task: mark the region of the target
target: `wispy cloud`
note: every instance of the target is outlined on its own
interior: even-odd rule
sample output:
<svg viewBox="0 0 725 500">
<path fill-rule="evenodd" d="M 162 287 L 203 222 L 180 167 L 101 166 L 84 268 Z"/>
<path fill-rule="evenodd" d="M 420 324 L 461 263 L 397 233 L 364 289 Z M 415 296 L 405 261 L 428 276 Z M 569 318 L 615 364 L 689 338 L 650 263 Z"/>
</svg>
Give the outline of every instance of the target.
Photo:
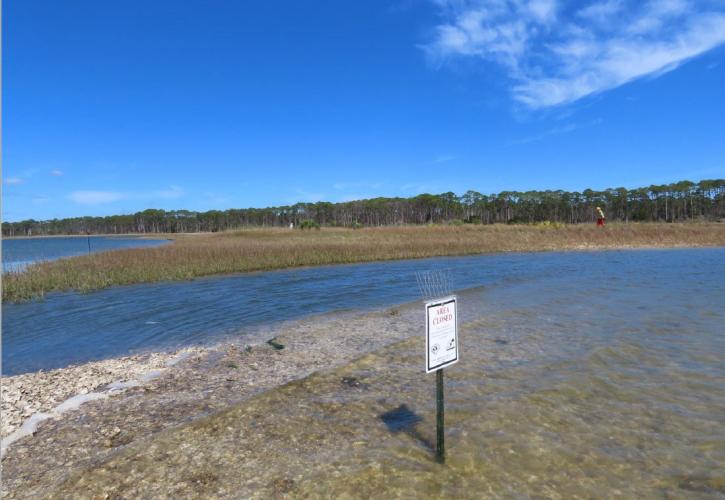
<svg viewBox="0 0 725 500">
<path fill-rule="evenodd" d="M 109 203 L 121 200 L 126 197 L 123 193 L 107 191 L 94 191 L 74 191 L 68 194 L 68 198 L 69 200 L 79 204 L 89 205 L 93 205 Z"/>
<path fill-rule="evenodd" d="M 576 16 L 587 20 L 591 22 L 604 23 L 610 21 L 612 16 L 620 12 L 624 6 L 624 0 L 605 0 L 607 1 L 594 2 L 587 6 L 576 12 Z"/>
<path fill-rule="evenodd" d="M 160 199 L 167 200 L 176 199 L 184 196 L 185 192 L 180 186 L 172 185 L 167 188 L 154 191 L 132 192 L 127 192 L 100 190 L 84 190 L 74 191 L 68 194 L 67 199 L 76 203 L 86 205 L 95 205 L 111 203 L 123 200 L 139 200 L 149 202 L 153 202 Z"/>
<path fill-rule="evenodd" d="M 684 62 L 708 51 L 725 42 L 725 4 L 716 0 L 693 1 L 689 0 L 602 0 L 589 2 L 579 9 L 555 0 L 436 0 L 445 21 L 436 27 L 434 39 L 423 48 L 432 59 L 441 62 L 453 57 L 475 58 L 503 67 L 511 83 L 511 94 L 516 101 L 534 109 L 570 103 L 587 96 L 611 89 L 646 76 L 657 76 L 674 69 Z"/>
<path fill-rule="evenodd" d="M 5 184 L 10 185 L 18 185 L 23 183 L 24 182 L 22 178 L 16 177 L 9 177 L 4 179 Z"/>
<path fill-rule="evenodd" d="M 508 142 L 506 146 L 522 145 L 540 141 L 552 136 L 556 136 L 573 132 L 580 129 L 596 126 L 602 123 L 603 119 L 596 119 L 589 122 L 581 123 L 571 123 L 549 129 L 539 134 L 526 137 Z"/>
<path fill-rule="evenodd" d="M 52 170 L 51 169 L 50 174 L 53 176 L 57 176 L 55 177 L 61 176 L 65 173 L 64 172 L 60 170 L 56 169 Z"/>
</svg>

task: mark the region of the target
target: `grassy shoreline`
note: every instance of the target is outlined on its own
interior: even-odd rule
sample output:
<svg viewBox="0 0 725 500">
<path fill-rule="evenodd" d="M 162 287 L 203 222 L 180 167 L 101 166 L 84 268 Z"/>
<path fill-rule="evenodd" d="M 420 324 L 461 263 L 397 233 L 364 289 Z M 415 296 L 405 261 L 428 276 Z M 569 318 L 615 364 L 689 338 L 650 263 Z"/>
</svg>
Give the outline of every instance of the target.
<svg viewBox="0 0 725 500">
<path fill-rule="evenodd" d="M 711 223 L 677 224 L 643 223 L 639 224 L 611 224 L 602 229 L 589 225 L 570 225 L 416 226 L 368 228 L 355 230 L 335 228 L 307 231 L 280 229 L 246 229 L 221 233 L 157 235 L 174 240 L 171 244 L 153 248 L 125 249 L 31 265 L 24 272 L 3 274 L 3 302 L 33 299 L 52 291 L 72 290 L 86 292 L 112 286 L 163 281 L 184 280 L 205 276 L 322 265 L 506 252 L 519 252 L 596 249 L 725 246 L 725 224 Z"/>
</svg>

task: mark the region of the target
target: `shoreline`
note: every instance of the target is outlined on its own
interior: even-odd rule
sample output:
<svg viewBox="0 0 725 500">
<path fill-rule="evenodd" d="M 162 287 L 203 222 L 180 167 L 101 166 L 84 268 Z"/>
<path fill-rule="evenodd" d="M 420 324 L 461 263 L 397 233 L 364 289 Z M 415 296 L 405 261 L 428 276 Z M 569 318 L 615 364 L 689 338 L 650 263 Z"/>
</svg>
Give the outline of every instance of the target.
<svg viewBox="0 0 725 500">
<path fill-rule="evenodd" d="M 142 285 L 149 285 L 157 283 L 170 283 L 182 281 L 191 281 L 209 279 L 221 279 L 229 277 L 312 269 L 343 266 L 352 266 L 368 264 L 382 264 L 388 262 L 413 261 L 432 259 L 458 258 L 512 254 L 570 253 L 585 252 L 647 251 L 666 250 L 708 249 L 725 248 L 725 242 L 713 245 L 702 245 L 682 244 L 651 246 L 625 245 L 608 247 L 582 245 L 576 248 L 504 251 L 493 251 L 481 253 L 425 256 L 415 258 L 374 260 L 358 262 L 346 262 L 312 265 L 303 265 L 291 267 L 284 267 L 265 270 L 235 271 L 225 273 L 196 276 L 185 280 L 163 280 L 113 285 L 103 288 L 80 291 L 70 289 L 62 290 L 53 290 L 39 297 L 15 301 L 3 301 L 2 304 L 21 304 L 36 300 L 44 300 L 52 297 L 56 294 L 76 293 L 82 295 L 108 289 L 117 289 Z M 70 259 L 76 257 L 68 257 L 64 259 Z"/>
<path fill-rule="evenodd" d="M 45 490 L 23 491 L 29 474 L 41 476 L 57 485 L 70 469 L 76 470 L 119 451 L 130 443 L 150 438 L 161 430 L 190 422 L 217 412 L 255 395 L 306 377 L 320 370 L 329 370 L 387 345 L 404 340 L 418 332 L 413 327 L 418 312 L 415 302 L 382 310 L 329 313 L 286 322 L 266 328 L 264 338 L 270 337 L 281 350 L 266 341 L 247 342 L 231 339 L 206 347 L 188 348 L 166 353 L 150 353 L 82 364 L 45 372 L 41 371 L 2 378 L 3 392 L 3 496 L 11 493 L 23 496 Z M 370 329 L 386 330 L 384 342 L 371 344 L 369 336 Z M 21 420 L 28 431 L 9 442 L 7 438 L 22 428 Z"/>
<path fill-rule="evenodd" d="M 204 348 L 186 347 L 178 350 L 168 352 L 160 351 L 119 357 L 70 365 L 52 370 L 41 370 L 14 375 L 2 375 L 2 392 L 0 430 L 4 450 L 7 438 L 19 429 L 35 415 L 59 415 L 64 413 L 66 403 L 81 396 L 118 390 L 150 380 L 175 364 L 186 356 L 203 354 Z"/>
<path fill-rule="evenodd" d="M 462 227 L 447 226 L 392 228 L 369 228 L 358 230 L 333 229 L 318 231 L 302 231 L 253 229 L 227 233 L 192 234 L 176 234 L 170 244 L 152 248 L 123 249 L 34 264 L 17 273 L 4 273 L 3 302 L 8 303 L 32 300 L 56 291 L 75 291 L 83 293 L 116 286 L 173 281 L 189 281 L 197 278 L 316 267 L 329 265 L 370 263 L 428 258 L 518 253 L 676 248 L 725 247 L 725 225 L 702 223 L 677 226 L 653 223 L 649 224 L 610 225 L 604 229 L 587 226 L 552 227 L 544 226 L 499 226 Z"/>
</svg>

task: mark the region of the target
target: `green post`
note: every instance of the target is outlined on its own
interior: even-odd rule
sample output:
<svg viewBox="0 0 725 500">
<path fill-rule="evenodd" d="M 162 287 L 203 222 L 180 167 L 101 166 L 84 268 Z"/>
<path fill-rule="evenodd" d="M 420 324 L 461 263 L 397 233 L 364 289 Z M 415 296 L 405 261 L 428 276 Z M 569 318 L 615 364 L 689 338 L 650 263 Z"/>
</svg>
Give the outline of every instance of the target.
<svg viewBox="0 0 725 500">
<path fill-rule="evenodd" d="M 437 434 L 436 461 L 441 464 L 445 463 L 444 425 L 444 396 L 443 369 L 436 370 L 436 412 Z"/>
</svg>

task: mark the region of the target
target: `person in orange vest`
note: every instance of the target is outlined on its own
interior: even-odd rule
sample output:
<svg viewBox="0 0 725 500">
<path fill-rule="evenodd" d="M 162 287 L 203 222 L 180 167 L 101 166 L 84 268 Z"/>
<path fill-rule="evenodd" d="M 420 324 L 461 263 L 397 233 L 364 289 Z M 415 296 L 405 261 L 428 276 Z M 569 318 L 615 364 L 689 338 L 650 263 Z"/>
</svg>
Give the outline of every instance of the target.
<svg viewBox="0 0 725 500">
<path fill-rule="evenodd" d="M 597 214 L 598 212 L 597 226 L 604 226 L 606 217 L 603 211 L 600 207 L 596 207 Z"/>
</svg>

